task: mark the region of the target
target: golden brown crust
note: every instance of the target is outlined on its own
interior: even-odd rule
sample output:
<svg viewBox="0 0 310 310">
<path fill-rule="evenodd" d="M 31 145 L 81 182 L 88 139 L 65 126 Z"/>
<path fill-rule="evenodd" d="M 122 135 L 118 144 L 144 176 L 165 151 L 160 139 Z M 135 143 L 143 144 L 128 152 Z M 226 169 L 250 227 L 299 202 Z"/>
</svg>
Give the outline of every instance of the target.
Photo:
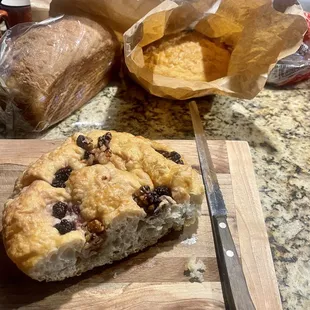
<svg viewBox="0 0 310 310">
<path fill-rule="evenodd" d="M 60 201 L 68 201 L 70 197 L 65 189 L 52 187 L 47 183 L 43 181 L 34 181 L 31 185 L 27 187 L 14 199 L 9 200 L 6 204 L 3 214 L 3 240 L 8 255 L 17 265 L 21 270 L 26 271 L 32 267 L 40 258 L 45 256 L 55 248 L 59 247 L 63 244 L 75 239 L 79 239 L 83 240 L 84 237 L 81 231 L 77 230 L 65 235 L 60 235 L 57 230 L 53 227 L 54 223 L 54 219 L 46 210 L 47 206 Z"/>
<path fill-rule="evenodd" d="M 192 31 L 194 32 L 182 32 L 178 34 L 168 36 L 147 46 L 144 50 L 144 56 L 145 66 L 153 72 L 153 73 L 169 77 L 177 78 L 185 80 L 200 81 L 212 81 L 222 77 L 226 76 L 230 57 L 230 53 L 223 46 L 214 43 L 198 32 Z"/>
<path fill-rule="evenodd" d="M 103 147 L 96 158 L 99 162 L 90 165 L 84 157 L 85 150 L 77 145 L 77 139 L 80 133 L 76 133 L 53 151 L 44 155 L 33 164 L 28 167 L 16 183 L 15 190 L 15 196 L 6 203 L 3 218 L 3 238 L 6 250 L 10 258 L 26 273 L 39 261 L 49 256 L 52 252 L 72 241 L 78 249 L 86 242 L 84 230 L 80 229 L 83 223 L 87 223 L 96 230 L 104 231 L 111 222 L 130 216 L 145 217 L 146 213 L 133 199 L 133 193 L 142 186 L 148 185 L 151 189 L 157 186 L 168 186 L 172 192 L 172 198 L 178 203 L 195 203 L 200 204 L 203 190 L 199 175 L 188 165 L 177 164 L 156 151 L 173 151 L 164 145 L 126 133 L 111 132 L 110 155 L 106 156 L 106 148 Z M 61 235 L 58 230 L 54 227 L 60 220 L 52 216 L 51 207 L 59 201 L 79 206 L 80 211 L 77 229 Z M 72 170 L 65 188 L 56 188 L 51 185 L 57 171 L 70 166 Z M 86 134 L 97 145 L 98 138 L 108 132 L 96 130 Z"/>
</svg>

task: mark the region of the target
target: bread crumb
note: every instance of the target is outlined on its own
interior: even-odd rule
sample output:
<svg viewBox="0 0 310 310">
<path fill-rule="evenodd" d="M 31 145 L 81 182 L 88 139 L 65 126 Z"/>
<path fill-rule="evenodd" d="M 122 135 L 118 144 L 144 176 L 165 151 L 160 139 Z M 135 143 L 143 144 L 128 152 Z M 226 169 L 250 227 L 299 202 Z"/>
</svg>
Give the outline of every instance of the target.
<svg viewBox="0 0 310 310">
<path fill-rule="evenodd" d="M 117 276 L 117 272 L 116 271 L 113 275 L 113 277 L 115 280 Z"/>
<path fill-rule="evenodd" d="M 204 280 L 204 273 L 206 269 L 206 267 L 202 260 L 195 258 L 197 257 L 192 257 L 185 265 L 184 275 L 189 277 L 189 281 L 192 282 L 198 282 L 202 283 Z"/>
<path fill-rule="evenodd" d="M 182 241 L 181 240 L 181 244 L 190 245 L 192 245 L 196 243 L 198 238 L 197 235 L 198 234 L 193 234 L 191 237 L 187 238 Z"/>
</svg>

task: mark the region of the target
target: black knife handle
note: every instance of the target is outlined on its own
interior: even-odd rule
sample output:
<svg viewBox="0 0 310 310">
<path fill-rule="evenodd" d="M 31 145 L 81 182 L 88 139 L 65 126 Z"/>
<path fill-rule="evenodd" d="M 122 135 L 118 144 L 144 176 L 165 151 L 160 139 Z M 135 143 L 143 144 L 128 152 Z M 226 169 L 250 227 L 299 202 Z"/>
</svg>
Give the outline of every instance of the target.
<svg viewBox="0 0 310 310">
<path fill-rule="evenodd" d="M 214 216 L 213 225 L 213 234 L 215 241 L 219 271 L 222 285 L 222 289 L 225 302 L 226 309 L 231 310 L 255 310 L 255 307 L 250 296 L 239 258 L 228 225 L 226 216 Z"/>
</svg>

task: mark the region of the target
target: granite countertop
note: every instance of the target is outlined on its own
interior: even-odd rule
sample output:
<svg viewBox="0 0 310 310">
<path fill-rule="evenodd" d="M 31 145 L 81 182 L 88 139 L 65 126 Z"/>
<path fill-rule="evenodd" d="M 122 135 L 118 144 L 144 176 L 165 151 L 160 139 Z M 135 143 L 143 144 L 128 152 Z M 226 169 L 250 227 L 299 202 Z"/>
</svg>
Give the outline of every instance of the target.
<svg viewBox="0 0 310 310">
<path fill-rule="evenodd" d="M 250 145 L 259 189 L 272 251 L 284 309 L 310 309 L 310 250 L 309 243 L 310 221 L 309 202 L 310 194 L 309 170 L 310 164 L 310 89 L 286 89 L 288 90 L 264 89 L 254 100 L 241 100 L 227 97 L 211 96 L 197 100 L 200 112 L 205 122 L 205 130 L 209 139 L 246 140 Z M 134 84 L 128 87 L 117 83 L 108 87 L 83 108 L 48 132 L 44 138 L 49 139 L 64 137 L 79 129 L 101 128 L 125 131 L 155 139 L 164 138 L 193 138 L 192 124 L 188 110 L 184 103 L 153 97 Z"/>
<path fill-rule="evenodd" d="M 310 184 L 309 179 L 310 155 L 310 88 L 285 90 L 265 89 L 253 100 L 246 100 L 217 96 L 210 96 L 197 100 L 200 112 L 204 120 L 205 130 L 209 139 L 246 140 L 250 144 L 254 165 L 272 251 L 284 309 L 310 309 L 310 248 L 309 244 L 310 220 Z M 189 111 L 184 103 L 153 97 L 134 84 L 129 85 L 112 83 L 81 109 L 46 133 L 43 139 L 52 139 L 65 137 L 82 128 L 84 131 L 94 128 L 110 129 L 120 131 L 126 131 L 154 139 L 194 139 Z"/>
</svg>

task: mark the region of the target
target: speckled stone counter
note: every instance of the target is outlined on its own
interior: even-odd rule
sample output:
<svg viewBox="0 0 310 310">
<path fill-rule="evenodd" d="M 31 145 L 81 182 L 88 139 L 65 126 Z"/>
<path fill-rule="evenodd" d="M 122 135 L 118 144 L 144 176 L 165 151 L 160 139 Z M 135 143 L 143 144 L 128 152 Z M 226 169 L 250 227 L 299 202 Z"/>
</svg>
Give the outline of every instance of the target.
<svg viewBox="0 0 310 310">
<path fill-rule="evenodd" d="M 265 89 L 254 100 L 240 100 L 232 98 L 213 96 L 197 100 L 207 135 L 210 139 L 245 140 L 250 143 L 262 203 L 263 207 L 284 309 L 310 309 L 310 225 L 310 102 L 310 89 L 281 90 Z M 88 130 L 92 128 L 99 128 L 125 131 L 155 139 L 168 138 L 194 138 L 189 112 L 185 104 L 153 97 L 134 85 L 127 86 L 115 84 L 108 87 L 80 110 L 45 134 L 44 139 L 51 139 L 64 137 L 79 129 Z"/>
</svg>

